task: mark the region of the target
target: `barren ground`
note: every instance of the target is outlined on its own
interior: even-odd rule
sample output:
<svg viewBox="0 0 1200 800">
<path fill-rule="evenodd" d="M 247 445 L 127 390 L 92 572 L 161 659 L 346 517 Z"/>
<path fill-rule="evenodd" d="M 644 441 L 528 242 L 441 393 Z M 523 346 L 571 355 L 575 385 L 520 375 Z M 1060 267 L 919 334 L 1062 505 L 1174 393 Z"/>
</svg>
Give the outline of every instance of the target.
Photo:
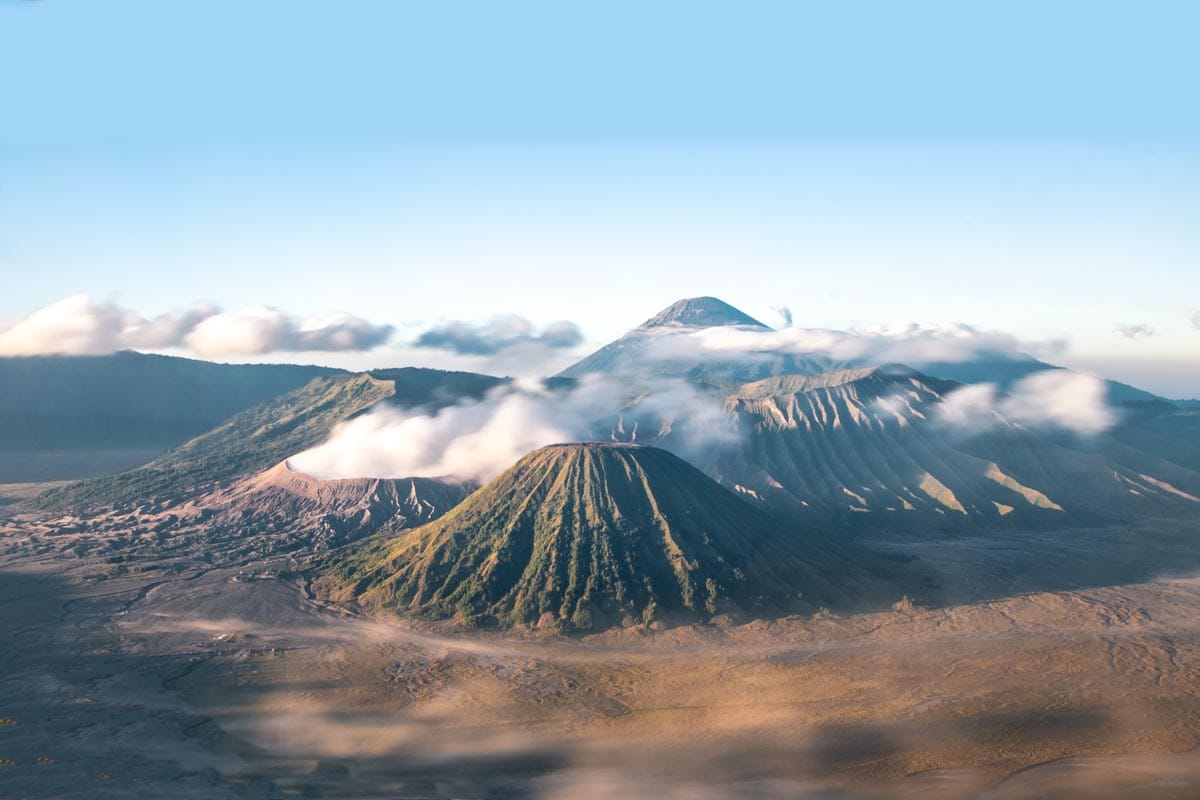
<svg viewBox="0 0 1200 800">
<path fill-rule="evenodd" d="M 523 633 L 463 632 L 410 622 L 362 619 L 311 600 L 297 561 L 265 533 L 254 543 L 205 538 L 201 522 L 153 531 L 166 512 L 150 510 L 98 520 L 50 519 L 7 505 L 0 529 L 0 760 L 0 797 L 659 798 L 775 797 L 1020 798 L 1192 798 L 1200 792 L 1200 581 L 1187 577 L 1196 530 L 1147 524 L 1144 529 L 1010 534 L 912 546 L 962 600 L 855 615 L 740 622 L 652 631 L 639 627 L 576 639 Z"/>
</svg>

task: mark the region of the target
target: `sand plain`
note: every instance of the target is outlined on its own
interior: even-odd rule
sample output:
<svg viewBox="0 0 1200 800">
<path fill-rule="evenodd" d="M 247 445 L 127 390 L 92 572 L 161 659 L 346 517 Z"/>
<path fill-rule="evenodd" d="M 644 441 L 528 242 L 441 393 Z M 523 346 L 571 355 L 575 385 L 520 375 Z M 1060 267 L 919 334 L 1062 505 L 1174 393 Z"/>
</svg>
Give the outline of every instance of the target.
<svg viewBox="0 0 1200 800">
<path fill-rule="evenodd" d="M 229 546 L 182 524 L 156 536 L 152 509 L 131 520 L 46 519 L 16 504 L 0 524 L 0 797 L 355 798 L 973 798 L 1112 797 L 1187 798 L 1200 794 L 1200 582 L 1189 556 L 1198 532 L 1180 524 L 1098 531 L 1014 532 L 973 539 L 889 544 L 916 553 L 940 576 L 944 599 L 852 615 L 823 615 L 650 630 L 640 626 L 581 637 L 558 637 L 532 632 L 466 631 L 409 620 L 363 618 L 322 604 L 309 593 L 303 554 L 266 541 Z"/>
</svg>

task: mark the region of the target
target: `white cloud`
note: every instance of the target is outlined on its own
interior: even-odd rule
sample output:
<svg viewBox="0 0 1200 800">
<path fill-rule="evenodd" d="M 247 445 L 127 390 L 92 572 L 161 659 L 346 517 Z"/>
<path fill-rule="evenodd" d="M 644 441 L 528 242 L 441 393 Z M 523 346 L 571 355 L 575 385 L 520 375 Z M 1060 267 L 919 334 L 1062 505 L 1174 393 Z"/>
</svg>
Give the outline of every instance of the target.
<svg viewBox="0 0 1200 800">
<path fill-rule="evenodd" d="M 951 427 L 971 432 L 983 431 L 1007 421 L 1030 427 L 1051 427 L 1086 436 L 1096 435 L 1112 427 L 1117 422 L 1117 413 L 1107 404 L 1105 382 L 1096 377 L 1059 369 L 1049 369 L 1033 373 L 1017 382 L 1008 393 L 1002 395 L 994 384 L 977 384 L 962 387 L 947 395 L 939 407 L 938 420 Z"/>
<path fill-rule="evenodd" d="M 1104 381 L 1096 377 L 1063 370 L 1045 370 L 1033 374 L 1019 381 L 1001 405 L 1003 415 L 1029 425 L 1046 425 L 1062 428 L 1086 435 L 1098 434 L 1110 428 L 1117 420 L 1116 414 L 1106 401 L 1106 387 Z"/>
<path fill-rule="evenodd" d="M 189 310 L 169 312 L 147 321 L 140 320 L 124 330 L 121 339 L 121 346 L 145 349 L 160 349 L 178 346 L 187 334 L 203 321 L 219 312 L 218 307 L 205 303 L 198 303 Z"/>
<path fill-rule="evenodd" d="M 209 357 L 236 354 L 260 354 L 278 351 L 345 351 L 369 349 L 388 340 L 392 326 L 375 325 L 357 317 L 345 315 L 323 320 L 298 320 L 277 309 L 260 306 L 227 313 L 209 304 L 198 304 L 187 310 L 175 311 L 149 319 L 112 304 L 92 303 L 86 295 L 78 294 L 62 299 L 11 323 L 0 324 L 0 356 L 24 356 L 50 354 L 82 355 L 111 353 L 126 348 L 154 350 L 185 347 L 199 355 Z"/>
<path fill-rule="evenodd" d="M 766 330 L 736 326 L 706 328 L 693 331 L 670 331 L 651 343 L 651 353 L 664 360 L 683 358 L 712 359 L 740 355 L 794 354 L 828 359 L 835 364 L 868 363 L 880 364 L 893 362 L 914 365 L 936 362 L 959 362 L 990 355 L 1014 356 L 1031 352 L 1049 352 L 1061 349 L 1061 343 L 1025 343 L 1008 334 L 982 330 L 960 323 L 921 324 L 917 323 L 898 323 L 848 331 L 789 327 L 781 330 Z"/>
<path fill-rule="evenodd" d="M 138 324 L 140 320 L 115 306 L 108 304 L 92 305 L 85 295 L 74 295 L 50 304 L 15 322 L 0 325 L 0 355 L 23 356 L 56 353 L 75 355 L 95 354 L 115 351 L 122 346 L 122 334 L 132 324 Z"/>
<path fill-rule="evenodd" d="M 562 394 L 552 394 L 539 384 L 521 384 L 497 388 L 482 400 L 446 407 L 433 414 L 422 410 L 404 410 L 384 404 L 340 425 L 325 443 L 288 459 L 292 468 L 322 478 L 347 477 L 451 477 L 482 481 L 494 477 L 527 453 L 544 445 L 588 438 L 587 411 L 597 403 L 596 385 Z"/>
<path fill-rule="evenodd" d="M 263 353 L 283 349 L 289 332 L 289 320 L 283 312 L 268 307 L 258 306 L 234 312 L 225 312 L 214 315 L 202 321 L 183 338 L 184 344 L 198 354 L 209 357 L 243 353 Z"/>
<path fill-rule="evenodd" d="M 482 400 L 462 403 L 435 411 L 405 409 L 383 404 L 338 426 L 325 443 L 288 459 L 293 469 L 321 478 L 390 477 L 449 477 L 479 481 L 489 480 L 535 449 L 549 444 L 578 441 L 609 440 L 624 410 L 626 431 L 632 430 L 635 417 L 646 421 L 648 430 L 636 441 L 647 442 L 677 419 L 686 420 L 688 430 L 676 431 L 670 447 L 686 451 L 700 436 L 708 443 L 722 439 L 722 403 L 683 381 L 662 381 L 641 390 L 635 398 L 625 384 L 594 374 L 586 377 L 570 390 L 549 391 L 541 381 L 520 381 L 494 390 Z"/>
<path fill-rule="evenodd" d="M 1001 422 L 998 412 L 996 384 L 985 383 L 966 385 L 946 395 L 938 408 L 938 418 L 944 424 L 959 428 L 970 429 L 985 429 Z"/>
<path fill-rule="evenodd" d="M 370 349 L 386 342 L 391 336 L 394 327 L 387 325 L 375 325 L 364 319 L 347 314 L 341 314 L 325 318 L 306 318 L 295 329 L 288 348 L 298 351 L 358 351 Z"/>
<path fill-rule="evenodd" d="M 1191 318 L 1192 326 L 1199 330 L 1200 330 L 1200 312 L 1196 312 Z"/>
<path fill-rule="evenodd" d="M 443 349 L 462 355 L 494 355 L 510 348 L 537 345 L 555 349 L 571 348 L 580 344 L 583 338 L 579 328 L 572 322 L 564 320 L 553 322 L 537 333 L 531 321 L 519 316 L 510 314 L 496 317 L 481 325 L 462 321 L 453 321 L 431 328 L 420 335 L 413 343 L 416 347 Z"/>
<path fill-rule="evenodd" d="M 1131 324 L 1119 323 L 1114 326 L 1114 332 L 1128 339 L 1135 339 L 1148 337 L 1156 335 L 1156 330 L 1152 327 L 1143 323 Z"/>
</svg>

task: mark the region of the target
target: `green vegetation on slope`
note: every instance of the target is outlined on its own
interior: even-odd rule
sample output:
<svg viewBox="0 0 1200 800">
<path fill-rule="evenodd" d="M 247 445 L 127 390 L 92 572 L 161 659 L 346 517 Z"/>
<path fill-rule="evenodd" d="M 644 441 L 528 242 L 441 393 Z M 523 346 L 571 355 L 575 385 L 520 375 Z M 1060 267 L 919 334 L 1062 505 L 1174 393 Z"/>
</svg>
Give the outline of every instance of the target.
<svg viewBox="0 0 1200 800">
<path fill-rule="evenodd" d="M 144 467 L 116 475 L 82 481 L 48 491 L 39 498 L 41 506 L 59 508 L 103 505 L 126 501 L 145 501 L 156 497 L 171 496 L 207 483 L 233 478 L 244 473 L 266 469 L 288 457 L 322 442 L 337 423 L 366 409 L 395 393 L 395 384 L 363 374 L 318 377 L 301 388 L 237 414 L 213 430 L 172 449 Z"/>
<path fill-rule="evenodd" d="M 753 614 L 841 605 L 860 596 L 873 581 L 849 555 L 850 551 L 818 535 L 785 528 L 772 517 L 750 506 L 674 455 L 655 448 L 605 444 L 552 445 L 533 452 L 439 520 L 396 538 L 377 538 L 335 558 L 320 585 L 323 591 L 340 601 L 355 599 L 364 606 L 441 618 L 456 617 L 464 623 L 513 625 L 554 624 L 574 630 L 662 618 L 705 618 L 735 607 Z"/>
<path fill-rule="evenodd" d="M 39 502 L 47 508 L 71 508 L 148 500 L 158 497 L 179 497 L 204 484 L 231 479 L 272 467 L 288 457 L 323 442 L 337 423 L 384 401 L 400 406 L 438 408 L 467 399 L 479 399 L 507 379 L 487 375 L 422 368 L 396 368 L 356 374 L 340 373 L 316 379 L 300 388 L 274 398 L 227 419 L 217 427 L 169 451 L 143 467 L 123 473 L 81 481 L 44 493 Z"/>
</svg>

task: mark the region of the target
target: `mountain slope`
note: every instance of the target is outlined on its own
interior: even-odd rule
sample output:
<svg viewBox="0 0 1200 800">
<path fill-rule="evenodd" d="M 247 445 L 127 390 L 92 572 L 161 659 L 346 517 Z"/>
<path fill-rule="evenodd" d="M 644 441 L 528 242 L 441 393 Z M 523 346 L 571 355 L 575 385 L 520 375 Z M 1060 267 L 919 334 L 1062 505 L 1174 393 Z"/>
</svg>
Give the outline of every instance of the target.
<svg viewBox="0 0 1200 800">
<path fill-rule="evenodd" d="M 909 364 L 924 374 L 961 383 L 992 383 L 1002 390 L 1009 390 L 1020 380 L 1036 373 L 1061 368 L 1026 355 L 993 353 L 989 354 L 978 354 L 969 360 L 953 362 L 941 361 L 916 361 Z M 1113 405 L 1121 405 L 1163 401 L 1156 395 L 1115 380 L 1104 380 L 1107 402 Z"/>
<path fill-rule="evenodd" d="M 830 368 L 833 364 L 827 358 L 779 354 L 737 355 L 722 359 L 710 358 L 699 360 L 689 353 L 673 353 L 679 334 L 698 331 L 706 328 L 737 327 L 768 331 L 767 326 L 717 298 L 700 297 L 681 300 L 664 309 L 637 327 L 561 372 L 560 377 L 575 378 L 597 373 L 626 377 L 681 377 L 700 382 L 722 383 L 747 381 L 779 374 L 820 372 Z"/>
<path fill-rule="evenodd" d="M 638 419 L 636 409 L 630 409 L 604 433 L 612 439 L 628 438 L 624 431 L 657 432 L 637 440 L 686 454 L 711 477 L 780 516 L 843 528 L 967 528 L 980 525 L 1045 525 L 1101 522 L 1147 515 L 1179 516 L 1200 512 L 1200 474 L 1150 453 L 1119 451 L 1110 439 L 1080 440 L 1047 431 L 1030 429 L 998 417 L 988 430 L 959 430 L 939 420 L 941 402 L 958 384 L 931 378 L 908 368 L 896 365 L 811 375 L 785 376 L 746 384 L 724 397 L 723 435 L 718 438 L 709 421 Z M 698 448 L 708 438 L 715 443 Z"/>
<path fill-rule="evenodd" d="M 1108 437 L 1114 444 L 1109 452 L 1117 452 L 1116 444 L 1122 448 L 1119 452 L 1127 454 L 1131 450 L 1150 455 L 1193 471 L 1200 472 L 1200 408 L 1179 407 L 1162 401 L 1142 407 L 1131 406 L 1126 408 L 1126 418 L 1112 431 Z"/>
<path fill-rule="evenodd" d="M 635 380 L 669 377 L 722 387 L 788 374 L 809 374 L 882 366 L 883 362 L 868 355 L 835 359 L 828 349 L 803 352 L 783 350 L 723 351 L 711 340 L 706 347 L 695 336 L 707 329 L 736 328 L 766 333 L 772 329 L 715 297 L 683 299 L 560 373 L 564 377 L 577 378 L 587 374 L 605 374 Z M 1024 354 L 983 349 L 957 361 L 937 360 L 937 348 L 928 348 L 924 358 L 906 360 L 907 365 L 929 376 L 964 383 L 994 383 L 1003 391 L 1033 373 L 1059 368 Z M 1115 405 L 1161 401 L 1156 395 L 1110 379 L 1106 384 L 1108 402 Z M 830 330 L 828 339 L 835 342 L 842 334 Z"/>
<path fill-rule="evenodd" d="M 313 548 L 335 547 L 382 530 L 393 532 L 416 527 L 441 517 L 464 499 L 476 487 L 442 479 L 430 478 L 383 479 L 369 478 L 321 480 L 291 469 L 285 461 L 265 471 L 240 480 L 196 500 L 195 505 L 204 508 L 212 525 L 235 526 L 249 536 L 260 530 L 289 531 Z"/>
<path fill-rule="evenodd" d="M 123 352 L 104 356 L 0 357 L 0 469 L 8 480 L 63 479 L 78 477 L 106 461 L 119 463 L 127 452 L 135 465 L 208 430 L 238 412 L 302 386 L 315 377 L 339 374 L 340 370 L 311 366 L 275 364 L 219 364 L 184 358 Z"/>
<path fill-rule="evenodd" d="M 825 538 L 790 529 L 721 488 L 681 459 L 659 449 L 607 444 L 552 445 L 533 452 L 439 520 L 400 537 L 372 543 L 336 560 L 322 585 L 332 597 L 386 610 L 509 625 L 558 624 L 579 630 L 659 617 L 704 618 L 733 607 L 753 613 L 851 603 L 878 589 L 878 579 L 868 574 L 847 549 Z"/>
<path fill-rule="evenodd" d="M 478 398 L 506 379 L 483 375 L 418 368 L 406 368 L 369 373 L 345 374 L 315 379 L 304 387 L 237 414 L 210 431 L 192 439 L 142 467 L 124 473 L 77 482 L 45 493 L 38 500 L 44 507 L 65 508 L 146 501 L 152 498 L 176 499 L 210 483 L 226 481 L 266 469 L 325 440 L 336 424 L 384 401 L 402 406 L 438 408 L 465 398 Z"/>
<path fill-rule="evenodd" d="M 44 507 L 82 507 L 127 502 L 146 502 L 158 498 L 177 499 L 179 494 L 189 492 L 207 483 L 225 480 L 250 472 L 262 470 L 303 449 L 324 440 L 338 422 L 390 396 L 394 391 L 393 383 L 358 374 L 317 378 L 299 389 L 239 413 L 212 430 L 169 451 L 143 467 L 115 475 L 81 481 L 46 492 L 38 500 Z"/>
</svg>

